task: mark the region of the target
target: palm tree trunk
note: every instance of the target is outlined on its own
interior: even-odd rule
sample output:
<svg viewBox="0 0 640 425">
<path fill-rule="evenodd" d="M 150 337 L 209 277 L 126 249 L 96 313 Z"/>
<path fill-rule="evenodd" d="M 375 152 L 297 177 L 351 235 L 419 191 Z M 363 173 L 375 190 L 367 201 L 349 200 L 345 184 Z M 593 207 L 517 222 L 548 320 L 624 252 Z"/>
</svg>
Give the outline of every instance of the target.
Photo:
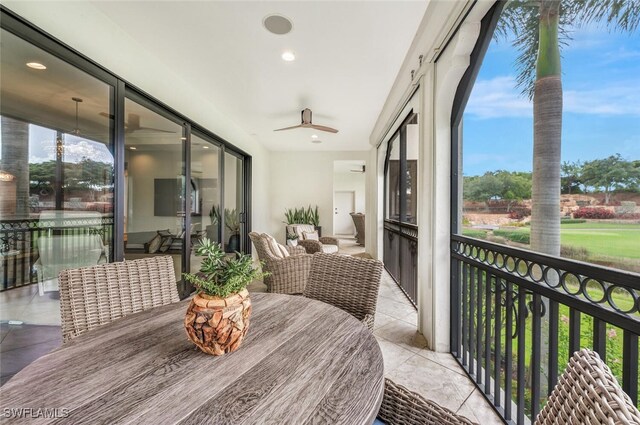
<svg viewBox="0 0 640 425">
<path fill-rule="evenodd" d="M 562 118 L 563 96 L 561 78 L 561 63 L 558 36 L 560 1 L 543 0 L 540 5 L 539 42 L 533 103 L 534 123 L 534 134 L 532 196 L 531 247 L 535 251 L 555 256 L 560 256 L 560 237 L 561 149 Z M 530 364 L 530 373 L 540 373 L 540 384 L 539 393 L 543 397 L 547 392 L 548 370 L 549 360 L 549 340 L 548 336 L 549 318 L 546 314 L 542 319 L 542 337 L 539 350 L 540 370 L 534 370 Z M 543 297 L 542 302 L 544 306 L 533 306 L 544 311 L 549 311 L 549 300 Z"/>
<path fill-rule="evenodd" d="M 16 192 L 15 195 L 15 207 L 10 211 L 3 211 L 4 218 L 21 219 L 28 218 L 30 210 L 29 207 L 29 191 L 30 187 L 29 172 L 29 125 L 27 123 L 4 116 L 1 116 L 1 136 L 2 134 L 0 169 L 11 174 L 15 177 Z"/>
<path fill-rule="evenodd" d="M 532 197 L 531 248 L 536 251 L 556 256 L 560 256 L 560 170 L 562 119 L 562 91 L 560 57 L 558 39 L 559 1 L 543 1 L 540 7 L 539 40 L 539 49 L 537 63 L 537 73 L 534 92 L 534 140 Z"/>
</svg>

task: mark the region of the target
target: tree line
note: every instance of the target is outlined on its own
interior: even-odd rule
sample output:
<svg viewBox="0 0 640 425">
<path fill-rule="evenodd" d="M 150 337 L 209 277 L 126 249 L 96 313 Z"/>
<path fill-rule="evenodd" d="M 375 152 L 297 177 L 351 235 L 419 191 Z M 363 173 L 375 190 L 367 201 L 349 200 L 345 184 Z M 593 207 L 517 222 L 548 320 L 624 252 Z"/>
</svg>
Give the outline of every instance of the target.
<svg viewBox="0 0 640 425">
<path fill-rule="evenodd" d="M 606 158 L 583 162 L 579 161 L 564 161 L 561 166 L 561 194 L 592 193 L 605 193 L 605 204 L 609 203 L 613 193 L 617 191 L 640 192 L 640 160 L 629 161 L 622 158 L 619 153 Z M 482 202 L 492 200 L 505 200 L 512 204 L 525 199 L 530 199 L 532 195 L 532 172 L 512 172 L 501 170 L 488 172 L 479 176 L 465 176 L 463 182 L 463 195 L 465 200 Z"/>
</svg>

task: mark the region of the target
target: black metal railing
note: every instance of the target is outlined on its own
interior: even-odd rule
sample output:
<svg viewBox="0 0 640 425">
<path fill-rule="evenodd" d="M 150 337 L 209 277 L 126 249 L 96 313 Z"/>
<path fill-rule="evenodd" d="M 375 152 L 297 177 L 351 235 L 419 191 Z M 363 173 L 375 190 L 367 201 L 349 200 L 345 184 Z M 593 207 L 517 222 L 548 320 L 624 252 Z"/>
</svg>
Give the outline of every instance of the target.
<svg viewBox="0 0 640 425">
<path fill-rule="evenodd" d="M 43 236 L 76 236 L 86 234 L 96 234 L 100 236 L 104 244 L 109 247 L 113 237 L 113 225 L 114 221 L 112 216 L 105 216 L 101 217 L 52 219 L 48 220 L 33 219 L 13 220 L 0 220 L 0 277 L 2 281 L 0 291 L 11 289 L 37 282 L 36 265 L 39 257 L 38 246 L 38 239 Z M 62 245 L 58 247 L 64 250 L 66 246 Z"/>
<path fill-rule="evenodd" d="M 388 220 L 384 221 L 384 241 L 383 260 L 387 270 L 415 306 L 417 303 L 417 258 L 418 236 L 418 227 L 415 225 Z"/>
<path fill-rule="evenodd" d="M 640 382 L 638 376 L 638 343 L 640 331 L 640 275 L 581 262 L 549 256 L 453 234 L 451 250 L 452 267 L 451 288 L 451 352 L 503 418 L 509 423 L 524 424 L 533 422 L 566 365 L 571 353 L 586 347 L 598 352 L 622 384 L 623 389 L 637 405 Z"/>
</svg>

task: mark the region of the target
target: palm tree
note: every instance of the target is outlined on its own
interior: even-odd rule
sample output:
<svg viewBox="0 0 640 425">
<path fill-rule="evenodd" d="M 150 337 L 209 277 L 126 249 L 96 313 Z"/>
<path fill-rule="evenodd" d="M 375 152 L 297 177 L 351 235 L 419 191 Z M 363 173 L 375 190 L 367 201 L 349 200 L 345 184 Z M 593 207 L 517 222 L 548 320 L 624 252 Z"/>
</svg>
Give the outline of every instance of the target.
<svg viewBox="0 0 640 425">
<path fill-rule="evenodd" d="M 505 8 L 496 32 L 497 36 L 515 35 L 514 46 L 520 51 L 516 62 L 519 72 L 516 81 L 523 94 L 533 100 L 534 124 L 531 242 L 531 248 L 536 251 L 556 256 L 560 255 L 560 188 L 562 113 L 561 49 L 572 38 L 568 30 L 569 25 L 577 26 L 604 22 L 611 30 L 634 31 L 640 22 L 640 0 L 512 0 Z"/>
</svg>

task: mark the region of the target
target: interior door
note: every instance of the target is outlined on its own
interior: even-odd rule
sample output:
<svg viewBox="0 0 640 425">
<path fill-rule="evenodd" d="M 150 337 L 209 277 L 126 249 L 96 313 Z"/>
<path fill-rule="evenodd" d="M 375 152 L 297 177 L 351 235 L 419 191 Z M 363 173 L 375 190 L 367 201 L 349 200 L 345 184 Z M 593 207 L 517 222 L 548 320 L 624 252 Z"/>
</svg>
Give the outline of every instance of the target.
<svg viewBox="0 0 640 425">
<path fill-rule="evenodd" d="M 355 191 L 336 191 L 334 194 L 334 234 L 339 235 L 355 235 L 355 228 L 350 213 L 355 212 Z"/>
</svg>

